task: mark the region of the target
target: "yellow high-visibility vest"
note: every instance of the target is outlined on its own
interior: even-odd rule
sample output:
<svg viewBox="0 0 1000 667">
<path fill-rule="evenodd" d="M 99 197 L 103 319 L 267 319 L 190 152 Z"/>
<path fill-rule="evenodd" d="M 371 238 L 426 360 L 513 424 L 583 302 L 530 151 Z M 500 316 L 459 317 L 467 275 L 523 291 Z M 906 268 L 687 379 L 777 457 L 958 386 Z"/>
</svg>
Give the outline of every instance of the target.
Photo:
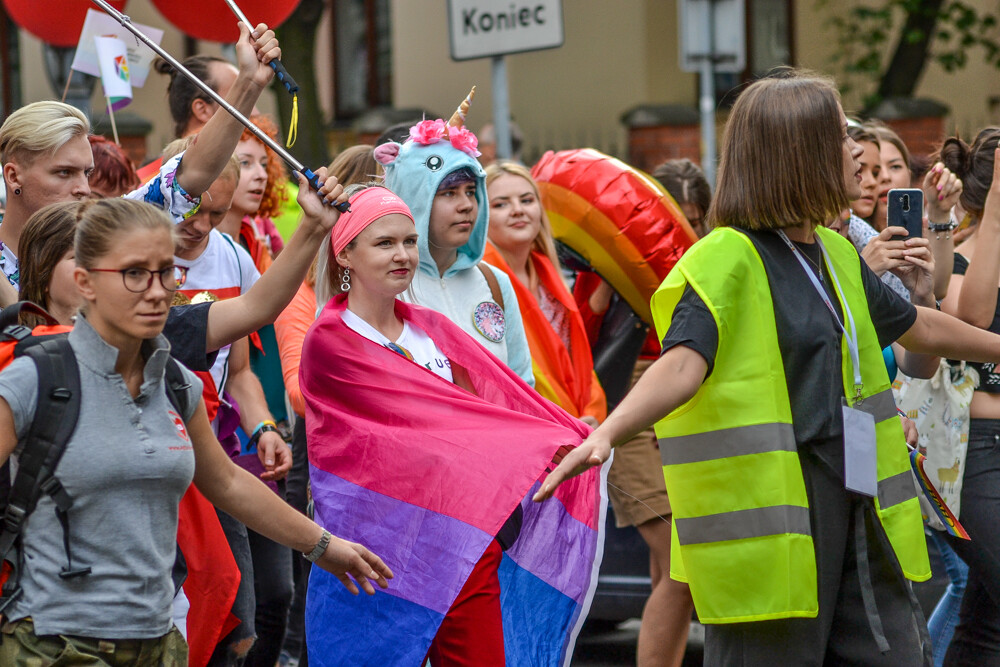
<svg viewBox="0 0 1000 667">
<path fill-rule="evenodd" d="M 794 617 L 815 617 L 818 613 L 817 575 L 808 501 L 792 425 L 792 417 L 768 279 L 761 259 L 748 235 L 730 228 L 719 228 L 697 243 L 681 259 L 652 298 L 652 310 L 659 338 L 664 337 L 686 285 L 690 285 L 711 311 L 720 332 L 714 370 L 692 399 L 655 424 L 673 514 L 670 576 L 688 582 L 702 623 L 731 623 Z M 816 229 L 845 293 L 837 296 L 852 312 L 858 336 L 863 387 L 860 401 L 856 400 L 853 369 L 846 343 L 842 338 L 844 396 L 851 406 L 873 414 L 876 423 L 878 492 L 874 505 L 906 577 L 919 582 L 931 577 L 920 511 L 905 442 L 878 339 L 870 318 L 861 276 L 859 255 L 849 242 L 827 228 Z M 802 290 L 813 290 L 804 275 Z"/>
</svg>

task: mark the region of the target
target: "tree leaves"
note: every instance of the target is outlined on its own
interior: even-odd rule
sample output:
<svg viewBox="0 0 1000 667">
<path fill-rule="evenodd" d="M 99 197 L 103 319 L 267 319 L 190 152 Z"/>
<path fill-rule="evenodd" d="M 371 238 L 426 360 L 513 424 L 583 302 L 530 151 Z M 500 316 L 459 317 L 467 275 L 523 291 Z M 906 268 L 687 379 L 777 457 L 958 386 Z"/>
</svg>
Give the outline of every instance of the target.
<svg viewBox="0 0 1000 667">
<path fill-rule="evenodd" d="M 877 91 L 891 89 L 897 94 L 912 95 L 920 74 L 929 62 L 936 62 L 949 73 L 967 66 L 970 57 L 979 57 L 1000 69 L 1000 37 L 997 17 L 960 0 L 949 0 L 939 3 L 922 0 L 884 0 L 879 4 L 854 4 L 830 17 L 827 23 L 835 36 L 838 48 L 831 61 L 843 71 L 842 93 L 857 89 L 865 99 L 866 105 L 878 104 L 879 98 Z M 901 68 L 899 57 L 906 54 L 906 75 L 902 90 L 887 84 L 885 79 Z M 830 0 L 819 0 L 818 6 L 834 8 L 839 6 Z M 891 41 L 895 43 L 895 49 L 886 48 Z M 920 62 L 912 62 L 915 56 Z"/>
</svg>

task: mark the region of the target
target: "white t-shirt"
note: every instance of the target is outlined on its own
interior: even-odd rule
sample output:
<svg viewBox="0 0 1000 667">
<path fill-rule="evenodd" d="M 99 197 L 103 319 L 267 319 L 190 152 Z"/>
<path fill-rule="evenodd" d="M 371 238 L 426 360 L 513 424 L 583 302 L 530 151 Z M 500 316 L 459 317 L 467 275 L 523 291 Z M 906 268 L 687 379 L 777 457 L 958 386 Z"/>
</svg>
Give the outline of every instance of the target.
<svg viewBox="0 0 1000 667">
<path fill-rule="evenodd" d="M 390 348 L 399 353 L 401 348 L 402 352 L 408 352 L 407 357 L 450 382 L 454 382 L 449 359 L 443 354 L 430 337 L 423 329 L 404 320 L 402 333 L 395 342 L 391 341 L 379 331 L 348 309 L 345 309 L 342 316 L 344 323 L 354 331 L 374 342 Z"/>
<path fill-rule="evenodd" d="M 207 246 L 200 256 L 192 260 L 183 259 L 175 256 L 175 265 L 188 268 L 185 282 L 178 290 L 195 302 L 222 300 L 232 298 L 247 292 L 260 277 L 249 253 L 227 235 L 212 229 Z M 228 360 L 230 345 L 220 349 L 211 374 L 221 396 L 228 374 Z"/>
</svg>

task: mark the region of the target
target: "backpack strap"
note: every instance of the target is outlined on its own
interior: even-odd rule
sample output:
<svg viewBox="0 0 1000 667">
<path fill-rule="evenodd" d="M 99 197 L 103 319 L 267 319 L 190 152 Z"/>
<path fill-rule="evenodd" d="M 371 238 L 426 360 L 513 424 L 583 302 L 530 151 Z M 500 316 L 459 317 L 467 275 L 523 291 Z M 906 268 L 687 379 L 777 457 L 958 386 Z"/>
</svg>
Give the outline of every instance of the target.
<svg viewBox="0 0 1000 667">
<path fill-rule="evenodd" d="M 73 568 L 70 554 L 67 513 L 72 504 L 72 499 L 53 474 L 65 450 L 65 446 L 76 427 L 80 405 L 80 378 L 76 358 L 66 336 L 49 338 L 25 348 L 23 352 L 35 362 L 38 375 L 38 398 L 34 417 L 18 459 L 18 470 L 13 482 L 0 528 L 0 559 L 6 559 L 18 541 L 26 519 L 34 509 L 42 493 L 50 495 L 57 506 L 57 513 L 64 529 L 64 542 L 67 552 L 67 565 L 60 574 L 65 579 L 90 573 L 90 568 Z M 12 564 L 15 570 L 3 586 L 4 607 L 19 594 L 20 553 Z"/>
<path fill-rule="evenodd" d="M 223 235 L 222 236 L 229 244 L 236 258 L 238 270 L 240 286 L 240 293 L 243 294 L 243 281 L 242 264 L 238 250 L 234 241 L 228 234 L 219 232 Z"/>
<path fill-rule="evenodd" d="M 48 325 L 56 325 L 60 323 L 43 308 L 35 303 L 30 301 L 22 300 L 0 309 L 0 331 L 5 331 L 8 327 L 22 324 L 21 319 L 21 314 L 32 314 L 41 317 Z"/>
<path fill-rule="evenodd" d="M 190 388 L 190 384 L 185 377 L 177 360 L 169 356 L 165 368 L 164 384 L 167 397 L 170 403 L 182 418 L 189 413 L 191 407 L 187 390 Z"/>
<path fill-rule="evenodd" d="M 481 272 L 489 287 L 493 300 L 500 306 L 502 310 L 505 310 L 504 301 L 498 279 L 489 265 L 485 262 L 480 261 L 476 266 Z"/>
</svg>

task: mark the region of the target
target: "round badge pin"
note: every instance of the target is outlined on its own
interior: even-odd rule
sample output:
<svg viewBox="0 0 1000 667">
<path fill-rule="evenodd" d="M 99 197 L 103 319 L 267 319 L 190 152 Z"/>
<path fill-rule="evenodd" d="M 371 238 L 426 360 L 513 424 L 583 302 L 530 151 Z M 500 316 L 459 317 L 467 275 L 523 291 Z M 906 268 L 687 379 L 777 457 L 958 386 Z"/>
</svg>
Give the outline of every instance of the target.
<svg viewBox="0 0 1000 667">
<path fill-rule="evenodd" d="M 506 326 L 504 313 L 502 308 L 496 303 L 492 301 L 485 301 L 477 305 L 474 311 L 473 316 L 474 325 L 477 331 L 484 337 L 491 342 L 498 343 L 503 340 Z"/>
</svg>

